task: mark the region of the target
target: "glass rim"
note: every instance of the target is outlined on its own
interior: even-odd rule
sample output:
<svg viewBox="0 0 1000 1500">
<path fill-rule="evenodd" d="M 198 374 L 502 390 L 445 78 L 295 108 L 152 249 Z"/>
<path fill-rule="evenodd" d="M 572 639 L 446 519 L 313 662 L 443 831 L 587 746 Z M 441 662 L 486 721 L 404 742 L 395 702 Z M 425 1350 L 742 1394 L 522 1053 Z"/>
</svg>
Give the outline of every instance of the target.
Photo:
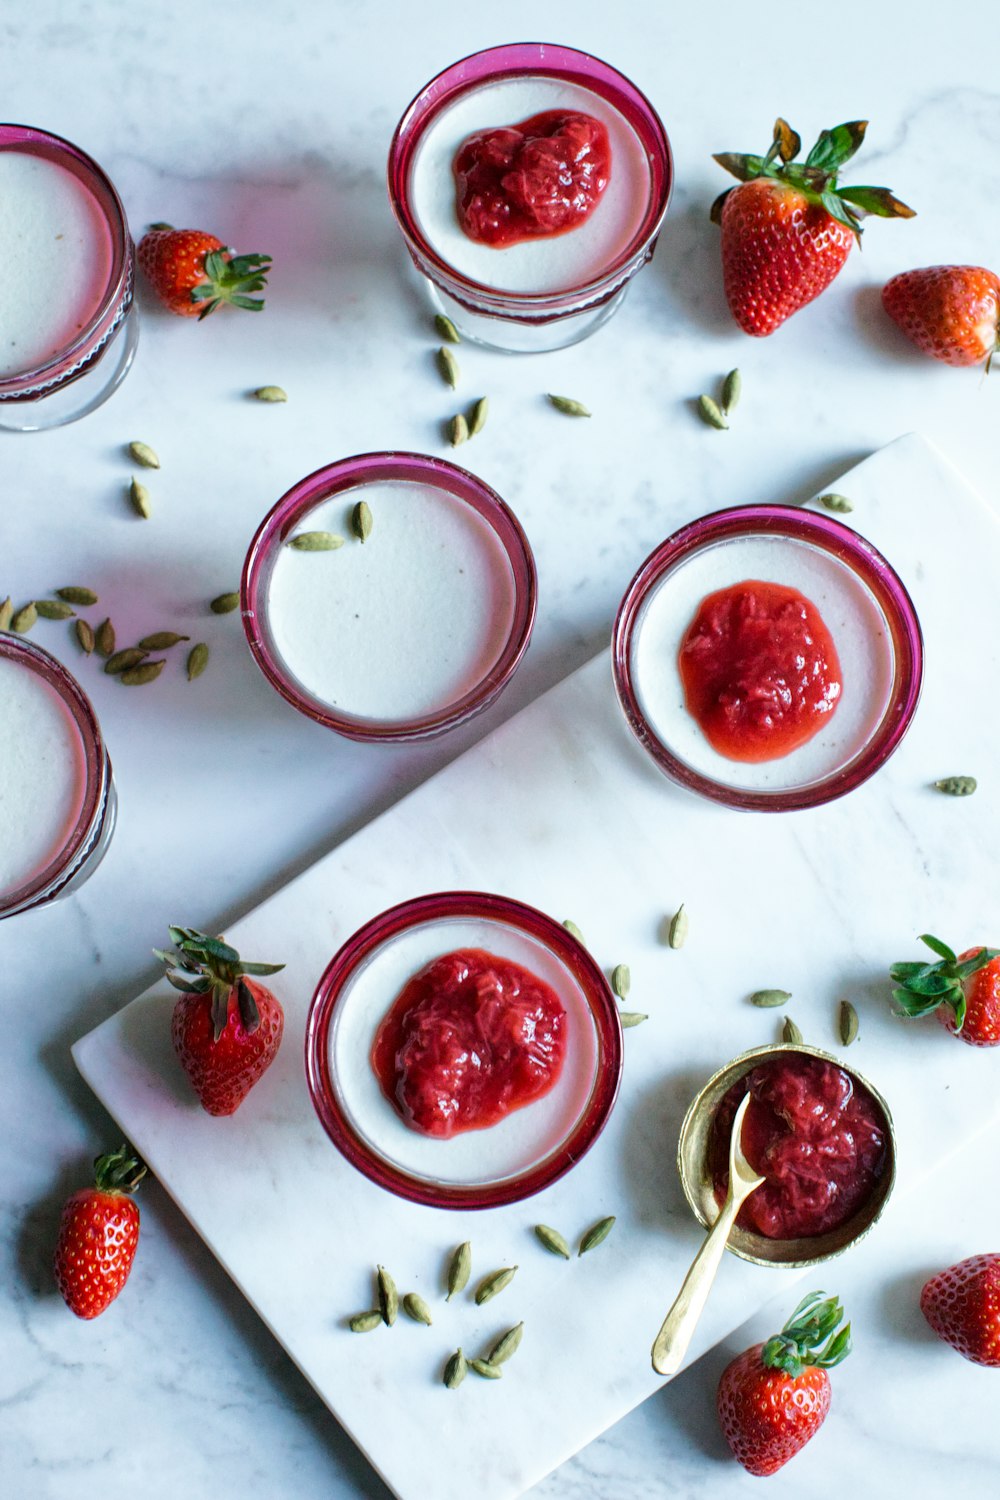
<svg viewBox="0 0 1000 1500">
<path fill-rule="evenodd" d="M 478 891 L 445 891 L 418 896 L 394 905 L 363 924 L 338 950 L 323 973 L 310 1003 L 305 1034 L 305 1059 L 308 1090 L 321 1125 L 341 1154 L 370 1181 L 402 1198 L 430 1207 L 469 1210 L 488 1209 L 518 1202 L 543 1190 L 564 1176 L 594 1144 L 609 1120 L 620 1089 L 624 1052 L 619 1013 L 604 973 L 587 949 L 554 918 L 514 898 Z M 330 1026 L 333 1013 L 351 976 L 373 953 L 413 927 L 447 918 L 485 919 L 501 923 L 542 943 L 569 972 L 584 995 L 595 1028 L 597 1051 L 594 1079 L 585 1105 L 567 1135 L 539 1161 L 503 1180 L 472 1184 L 441 1183 L 390 1163 L 360 1137 L 339 1102 L 331 1081 Z"/>
<path fill-rule="evenodd" d="M 597 301 L 614 290 L 656 239 L 669 205 L 674 179 L 672 150 L 664 124 L 648 97 L 628 78 L 602 59 L 578 49 L 541 42 L 509 43 L 473 52 L 444 68 L 423 86 L 408 104 L 394 131 L 386 169 L 390 205 L 407 245 L 441 277 L 451 295 L 461 302 L 463 293 L 479 303 L 491 303 L 528 313 L 555 310 L 566 301 Z M 627 245 L 598 275 L 569 287 L 538 293 L 509 291 L 469 278 L 438 254 L 424 236 L 409 206 L 409 173 L 413 155 L 429 123 L 454 99 L 489 80 L 519 75 L 528 71 L 573 82 L 599 95 L 619 110 L 642 144 L 650 171 L 650 198 L 642 224 Z M 472 63 L 492 70 L 484 77 L 466 78 L 466 71 Z M 534 55 L 535 65 L 530 67 L 526 53 Z"/>
<path fill-rule="evenodd" d="M 920 697 L 923 668 L 923 642 L 918 616 L 906 587 L 889 562 L 870 542 L 844 523 L 794 505 L 764 504 L 723 508 L 685 525 L 656 547 L 639 568 L 620 602 L 612 634 L 612 667 L 619 704 L 633 735 L 669 779 L 712 801 L 739 810 L 774 812 L 803 810 L 832 802 L 864 783 L 884 764 L 908 731 Z M 680 563 L 707 545 L 755 534 L 780 537 L 817 546 L 851 569 L 877 601 L 886 622 L 893 670 L 889 697 L 873 732 L 859 751 L 819 780 L 773 791 L 735 787 L 697 771 L 672 752 L 644 713 L 636 689 L 631 656 L 644 605 L 660 581 Z"/>
<path fill-rule="evenodd" d="M 537 609 L 537 571 L 529 541 L 516 515 L 503 499 L 481 479 L 447 460 L 405 451 L 360 453 L 320 468 L 293 485 L 263 518 L 247 550 L 241 581 L 241 612 L 244 629 L 254 660 L 275 689 L 296 709 L 345 737 L 366 742 L 410 741 L 435 736 L 457 726 L 489 706 L 508 684 L 529 645 Z M 307 513 L 335 494 L 385 480 L 418 482 L 445 492 L 452 499 L 470 506 L 491 528 L 504 551 L 510 567 L 513 589 L 512 619 L 504 647 L 484 676 L 459 698 L 422 715 L 399 719 L 366 718 L 342 713 L 311 694 L 295 678 L 271 640 L 268 625 L 268 587 L 274 559 L 290 532 Z"/>
</svg>

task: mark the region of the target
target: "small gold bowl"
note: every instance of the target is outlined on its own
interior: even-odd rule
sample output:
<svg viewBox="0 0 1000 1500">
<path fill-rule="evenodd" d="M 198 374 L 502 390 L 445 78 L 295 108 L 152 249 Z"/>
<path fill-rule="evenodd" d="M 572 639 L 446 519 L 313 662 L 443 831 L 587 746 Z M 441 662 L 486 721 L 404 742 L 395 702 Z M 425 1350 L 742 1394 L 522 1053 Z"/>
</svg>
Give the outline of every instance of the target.
<svg viewBox="0 0 1000 1500">
<path fill-rule="evenodd" d="M 880 1217 L 895 1182 L 896 1146 L 892 1116 L 884 1099 L 868 1080 L 837 1057 L 808 1046 L 779 1043 L 748 1051 L 731 1061 L 713 1075 L 693 1100 L 682 1122 L 678 1147 L 678 1168 L 685 1195 L 700 1224 L 709 1229 L 719 1213 L 710 1166 L 710 1144 L 713 1121 L 722 1100 L 731 1087 L 764 1060 L 792 1053 L 823 1060 L 840 1068 L 872 1097 L 884 1120 L 887 1153 L 883 1172 L 866 1202 L 857 1213 L 841 1225 L 822 1235 L 775 1240 L 735 1225 L 726 1247 L 739 1257 L 757 1265 L 802 1268 L 820 1264 L 843 1252 L 864 1237 Z"/>
</svg>

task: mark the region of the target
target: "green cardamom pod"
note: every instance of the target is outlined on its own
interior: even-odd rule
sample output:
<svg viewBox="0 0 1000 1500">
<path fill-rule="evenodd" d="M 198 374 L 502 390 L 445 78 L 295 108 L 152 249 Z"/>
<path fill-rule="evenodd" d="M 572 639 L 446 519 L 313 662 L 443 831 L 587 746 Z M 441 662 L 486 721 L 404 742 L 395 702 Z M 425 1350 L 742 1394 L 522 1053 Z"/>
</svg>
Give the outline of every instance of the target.
<svg viewBox="0 0 1000 1500">
<path fill-rule="evenodd" d="M 149 469 L 160 469 L 160 461 L 156 453 L 149 444 L 139 441 L 133 441 L 128 444 L 127 451 L 132 460 L 140 466 Z"/>
<path fill-rule="evenodd" d="M 503 1268 L 485 1277 L 479 1284 L 475 1293 L 475 1301 L 477 1305 L 481 1305 L 490 1300 L 504 1290 L 510 1284 L 518 1268 L 515 1264 L 514 1267 Z"/>
<path fill-rule="evenodd" d="M 851 1045 L 857 1037 L 859 1029 L 859 1019 L 856 1009 L 850 1001 L 844 1000 L 840 1003 L 839 1022 L 839 1027 L 841 1042 L 846 1047 Z"/>
<path fill-rule="evenodd" d="M 672 949 L 680 949 L 684 944 L 687 938 L 689 930 L 689 918 L 683 902 L 670 921 L 668 929 L 668 946 Z"/>
<path fill-rule="evenodd" d="M 847 514 L 854 510 L 854 503 L 846 496 L 831 492 L 820 496 L 818 502 L 831 512 Z"/>
<path fill-rule="evenodd" d="M 479 1358 L 473 1358 L 468 1361 L 469 1366 L 476 1374 L 488 1379 L 498 1379 L 502 1377 L 502 1369 L 487 1360 Z"/>
<path fill-rule="evenodd" d="M 87 621 L 79 618 L 74 621 L 75 636 L 81 649 L 88 655 L 92 653 L 95 647 L 95 637 L 93 629 Z"/>
<path fill-rule="evenodd" d="M 570 919 L 564 919 L 562 925 L 569 934 L 578 942 L 583 946 L 586 946 L 583 934 L 578 925 Z"/>
<path fill-rule="evenodd" d="M 266 385 L 255 389 L 251 394 L 253 398 L 264 403 L 282 403 L 287 402 L 288 398 L 284 389 L 276 385 Z"/>
<path fill-rule="evenodd" d="M 414 1321 L 428 1326 L 432 1326 L 432 1316 L 427 1303 L 418 1293 L 406 1293 L 402 1300 L 402 1306 L 406 1314 Z"/>
<path fill-rule="evenodd" d="M 105 657 L 109 657 L 115 652 L 116 639 L 114 627 L 109 617 L 103 621 L 95 633 L 95 642 L 98 653 Z"/>
<path fill-rule="evenodd" d="M 456 344 L 461 343 L 461 337 L 453 321 L 441 312 L 434 317 L 434 327 L 439 337 L 447 343 Z"/>
<path fill-rule="evenodd" d="M 800 1029 L 791 1017 L 786 1017 L 782 1029 L 782 1039 L 784 1043 L 791 1045 L 801 1045 L 803 1042 L 803 1035 Z"/>
<path fill-rule="evenodd" d="M 351 527 L 354 534 L 363 545 L 370 536 L 373 528 L 373 518 L 371 510 L 367 502 L 363 500 L 356 502 L 351 514 Z"/>
<path fill-rule="evenodd" d="M 116 651 L 105 663 L 104 671 L 110 675 L 114 675 L 139 664 L 144 661 L 149 654 L 147 650 L 137 647 L 132 647 Z"/>
<path fill-rule="evenodd" d="M 290 538 L 287 545 L 297 550 L 304 551 L 330 551 L 338 549 L 344 545 L 344 538 L 336 534 L 325 531 L 308 531 L 296 535 Z"/>
<path fill-rule="evenodd" d="M 98 595 L 93 591 L 87 588 L 78 586 L 65 586 L 54 591 L 58 597 L 66 602 L 80 606 L 92 606 L 99 602 Z"/>
<path fill-rule="evenodd" d="M 190 639 L 189 635 L 183 635 L 168 631 L 161 631 L 149 635 L 140 640 L 138 645 L 145 650 L 152 651 L 169 649 L 179 643 Z"/>
<path fill-rule="evenodd" d="M 709 395 L 701 394 L 697 402 L 697 409 L 702 420 L 711 427 L 722 430 L 728 430 L 728 424 L 722 411 L 717 403 Z"/>
<path fill-rule="evenodd" d="M 470 438 L 479 434 L 486 425 L 489 409 L 489 402 L 487 397 L 482 397 L 472 406 L 470 415 L 468 419 L 468 433 Z"/>
<path fill-rule="evenodd" d="M 32 629 L 37 622 L 38 613 L 34 602 L 29 602 L 14 614 L 11 623 L 11 630 L 16 633 L 26 633 Z"/>
<path fill-rule="evenodd" d="M 129 492 L 129 499 L 134 511 L 142 518 L 149 519 L 152 513 L 150 497 L 148 489 L 134 478 L 130 481 Z"/>
<path fill-rule="evenodd" d="M 210 601 L 210 611 L 217 615 L 223 615 L 232 612 L 240 607 L 240 594 L 237 590 L 221 594 Z"/>
<path fill-rule="evenodd" d="M 493 1346 L 488 1356 L 488 1362 L 494 1366 L 498 1366 L 509 1360 L 518 1349 L 522 1340 L 524 1325 L 523 1321 L 511 1328 L 500 1337 Z"/>
<path fill-rule="evenodd" d="M 467 1363 L 460 1347 L 449 1358 L 445 1366 L 442 1379 L 445 1386 L 449 1389 L 454 1390 L 461 1384 L 467 1374 Z"/>
<path fill-rule="evenodd" d="M 460 368 L 457 360 L 451 348 L 443 344 L 437 351 L 435 358 L 439 372 L 447 385 L 454 390 L 457 386 L 460 375 Z"/>
<path fill-rule="evenodd" d="M 620 962 L 613 970 L 611 977 L 611 987 L 618 999 L 625 1000 L 629 993 L 631 982 L 629 965 Z"/>
<path fill-rule="evenodd" d="M 934 782 L 935 789 L 947 795 L 961 797 L 972 795 L 977 790 L 977 780 L 974 776 L 961 775 L 947 777 Z"/>
<path fill-rule="evenodd" d="M 66 620 L 74 617 L 75 612 L 69 604 L 56 600 L 41 599 L 34 601 L 35 607 L 38 617 L 49 620 Z"/>
<path fill-rule="evenodd" d="M 464 1289 L 468 1282 L 471 1272 L 471 1242 L 463 1242 L 454 1252 L 450 1261 L 447 1277 L 447 1300 Z"/>
<path fill-rule="evenodd" d="M 349 1321 L 349 1327 L 352 1332 L 364 1332 L 371 1331 L 382 1324 L 381 1314 L 377 1309 L 360 1313 L 352 1317 Z"/>
<path fill-rule="evenodd" d="M 759 1008 L 772 1008 L 785 1005 L 792 997 L 791 993 L 780 989 L 760 989 L 749 996 L 749 1004 Z"/>
<path fill-rule="evenodd" d="M 563 1235 L 549 1226 L 537 1223 L 534 1227 L 534 1232 L 539 1241 L 546 1250 L 567 1260 L 571 1258 L 568 1244 Z"/>
<path fill-rule="evenodd" d="M 547 393 L 547 399 L 554 408 L 560 412 L 569 416 L 590 418 L 592 414 L 588 408 L 578 400 L 555 394 Z"/>
<path fill-rule="evenodd" d="M 620 1023 L 623 1029 L 628 1029 L 640 1025 L 648 1019 L 648 1013 L 643 1013 L 628 1011 L 623 1011 L 619 1013 Z"/>
<path fill-rule="evenodd" d="M 737 406 L 741 395 L 742 387 L 742 378 L 739 369 L 733 369 L 726 376 L 723 383 L 721 395 L 721 404 L 722 412 L 727 415 Z"/>
<path fill-rule="evenodd" d="M 612 1215 L 598 1221 L 582 1236 L 578 1255 L 581 1256 L 604 1242 L 612 1231 L 617 1217 Z"/>
<path fill-rule="evenodd" d="M 192 681 L 201 675 L 206 669 L 209 658 L 209 646 L 202 641 L 194 645 L 188 655 L 186 666 L 187 678 Z"/>
<path fill-rule="evenodd" d="M 391 1275 L 383 1266 L 379 1265 L 377 1269 L 376 1282 L 377 1286 L 379 1310 L 383 1321 L 387 1326 L 392 1326 L 396 1320 L 399 1302 L 396 1285 Z"/>
<path fill-rule="evenodd" d="M 452 447 L 457 447 L 466 441 L 469 436 L 468 423 L 463 413 L 456 413 L 449 421 L 447 425 L 448 441 Z"/>
<path fill-rule="evenodd" d="M 11 598 L 8 595 L 0 604 L 0 632 L 9 632 L 13 615 L 13 607 Z"/>
<path fill-rule="evenodd" d="M 160 674 L 165 664 L 165 658 L 154 661 L 147 661 L 121 672 L 119 679 L 121 683 L 128 686 L 139 685 L 144 685 L 156 679 Z"/>
</svg>

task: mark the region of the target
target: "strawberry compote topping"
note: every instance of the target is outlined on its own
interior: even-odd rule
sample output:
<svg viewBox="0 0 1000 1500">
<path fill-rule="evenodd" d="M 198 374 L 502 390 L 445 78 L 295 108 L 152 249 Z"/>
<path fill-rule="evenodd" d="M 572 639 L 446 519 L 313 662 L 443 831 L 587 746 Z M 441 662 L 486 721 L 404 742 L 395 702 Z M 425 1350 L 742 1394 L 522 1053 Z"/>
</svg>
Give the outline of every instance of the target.
<svg viewBox="0 0 1000 1500">
<path fill-rule="evenodd" d="M 577 227 L 593 212 L 611 177 L 611 148 L 607 129 L 600 120 L 578 111 L 547 110 L 511 126 L 482 130 L 465 139 L 452 163 L 456 182 L 456 211 L 461 228 L 470 239 L 502 249 L 530 239 L 558 236 Z"/>
<path fill-rule="evenodd" d="M 478 949 L 462 949 L 443 955 L 410 979 L 379 1026 L 371 1054 L 372 1066 L 384 1093 L 411 1129 L 442 1139 L 460 1132 L 486 1128 L 550 1091 L 560 1073 L 565 1055 L 566 1013 L 553 989 L 520 965 Z"/>
<path fill-rule="evenodd" d="M 713 1123 L 710 1163 L 718 1199 L 723 1201 L 728 1183 L 728 1147 L 735 1111 L 748 1089 L 752 1097 L 743 1125 L 742 1144 L 752 1167 L 766 1180 L 745 1202 L 737 1221 L 743 1227 L 775 1240 L 817 1236 L 840 1226 L 855 1215 L 867 1200 L 882 1172 L 886 1157 L 884 1115 L 871 1095 L 838 1066 L 819 1058 L 790 1054 L 761 1064 L 729 1090 L 721 1103 Z"/>
<path fill-rule="evenodd" d="M 781 758 L 807 742 L 827 723 L 842 693 L 841 668 L 834 643 L 816 607 L 795 589 L 774 583 L 750 580 L 714 592 L 703 599 L 682 641 L 677 659 L 687 708 L 715 750 L 732 761 L 758 762 Z"/>
</svg>

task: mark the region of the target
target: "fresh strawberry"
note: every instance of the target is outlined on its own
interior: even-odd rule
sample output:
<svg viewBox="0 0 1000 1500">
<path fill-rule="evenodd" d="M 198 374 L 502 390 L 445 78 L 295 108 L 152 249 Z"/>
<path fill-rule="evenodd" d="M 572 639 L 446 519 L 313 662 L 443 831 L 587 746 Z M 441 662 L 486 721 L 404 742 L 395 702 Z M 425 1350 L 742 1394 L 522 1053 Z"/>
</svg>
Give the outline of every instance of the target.
<svg viewBox="0 0 1000 1500">
<path fill-rule="evenodd" d="M 935 1010 L 944 1027 L 974 1047 L 1000 1045 L 1000 951 L 986 948 L 970 949 L 959 955 L 938 939 L 925 933 L 919 939 L 939 956 L 940 962 L 900 962 L 890 968 L 890 977 L 899 987 L 892 992 L 902 1015 L 916 1019 Z"/>
<path fill-rule="evenodd" d="M 202 231 L 156 226 L 143 237 L 137 248 L 138 262 L 157 296 L 171 312 L 183 316 L 206 317 L 223 302 L 251 311 L 262 310 L 265 300 L 248 295 L 265 287 L 271 256 L 257 253 L 237 256 L 217 238 Z"/>
<path fill-rule="evenodd" d="M 988 370 L 993 355 L 1000 346 L 1000 277 L 981 266 L 935 266 L 901 273 L 890 280 L 883 289 L 882 300 L 887 313 L 916 346 L 930 356 L 956 366 L 974 365 L 985 361 Z"/>
<path fill-rule="evenodd" d="M 1000 1367 L 1000 1254 L 980 1254 L 966 1259 L 932 1277 L 924 1286 L 920 1299 L 921 1310 L 934 1332 L 971 1362 L 990 1367 Z"/>
<path fill-rule="evenodd" d="M 824 131 L 802 164 L 795 161 L 801 145 L 800 137 L 781 117 L 776 122 L 772 144 L 765 157 L 726 152 L 713 158 L 742 182 L 723 194 L 713 204 L 711 218 L 721 225 L 724 286 L 729 307 L 742 330 L 754 336 L 766 336 L 825 289 L 841 270 L 855 239 L 861 240 L 861 215 L 874 214 L 883 217 L 913 217 L 915 212 L 883 187 L 838 187 L 837 173 L 862 145 L 868 122 L 849 122 Z"/>
<path fill-rule="evenodd" d="M 826 1371 L 844 1359 L 850 1351 L 850 1323 L 837 1330 L 843 1314 L 839 1301 L 816 1291 L 801 1302 L 780 1334 L 743 1352 L 723 1372 L 717 1392 L 717 1409 L 724 1436 L 736 1458 L 752 1474 L 763 1477 L 775 1473 L 813 1437 L 828 1414 L 831 1399 L 830 1384 Z"/>
<path fill-rule="evenodd" d="M 84 1319 L 96 1318 L 119 1295 L 130 1274 L 138 1241 L 140 1211 L 130 1196 L 145 1175 L 146 1167 L 123 1145 L 118 1152 L 101 1155 L 94 1161 L 95 1185 L 74 1193 L 63 1206 L 54 1261 L 55 1278 L 63 1298 L 73 1313 Z"/>
<path fill-rule="evenodd" d="M 285 965 L 243 962 L 237 951 L 222 940 L 172 925 L 168 930 L 176 949 L 169 951 L 153 950 L 167 965 L 167 980 L 183 993 L 172 1014 L 172 1045 L 207 1112 L 218 1116 L 231 1115 L 274 1060 L 281 1041 L 284 1019 L 282 1007 L 272 992 L 246 975 L 265 976 L 279 972 Z"/>
</svg>

